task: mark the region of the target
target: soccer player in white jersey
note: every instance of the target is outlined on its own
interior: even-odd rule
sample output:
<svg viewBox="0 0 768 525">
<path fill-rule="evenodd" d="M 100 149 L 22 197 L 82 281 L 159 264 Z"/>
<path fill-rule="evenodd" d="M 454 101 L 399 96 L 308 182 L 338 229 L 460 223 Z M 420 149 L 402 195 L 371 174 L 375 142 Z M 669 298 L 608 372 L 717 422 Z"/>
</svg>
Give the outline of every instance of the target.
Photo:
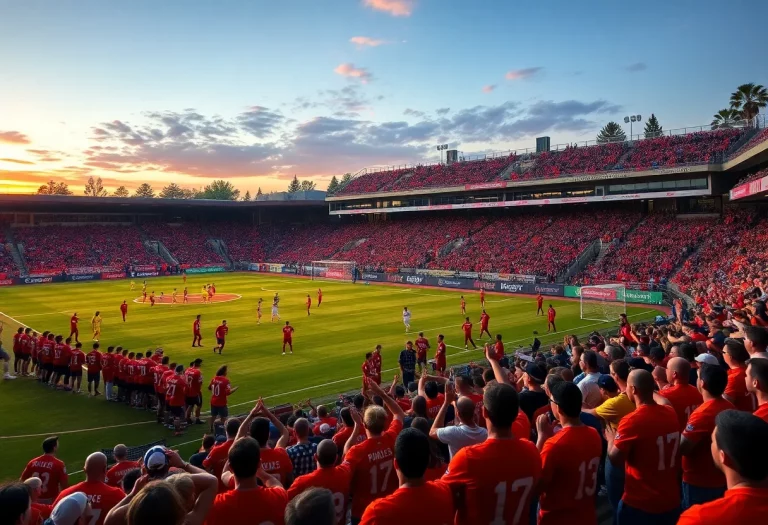
<svg viewBox="0 0 768 525">
<path fill-rule="evenodd" d="M 402 317 L 403 315 L 403 322 L 405 326 L 406 329 L 406 333 L 410 331 L 411 327 L 410 325 L 411 317 L 411 313 L 406 306 L 403 310 Z"/>
</svg>

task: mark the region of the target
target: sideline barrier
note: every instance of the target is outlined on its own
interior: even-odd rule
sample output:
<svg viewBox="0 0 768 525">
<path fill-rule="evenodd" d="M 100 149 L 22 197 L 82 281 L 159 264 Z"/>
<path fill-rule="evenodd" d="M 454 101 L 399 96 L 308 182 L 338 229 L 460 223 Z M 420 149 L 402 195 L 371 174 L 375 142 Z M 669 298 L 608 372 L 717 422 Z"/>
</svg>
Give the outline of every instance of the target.
<svg viewBox="0 0 768 525">
<path fill-rule="evenodd" d="M 624 296 L 623 298 L 617 295 L 614 297 L 604 297 L 607 299 L 624 300 L 628 303 L 635 303 L 661 305 L 663 302 L 663 296 L 662 292 L 656 291 L 637 290 L 625 289 Z M 581 287 L 577 286 L 564 286 L 564 296 L 567 297 L 577 298 L 581 297 Z M 609 290 L 612 294 L 616 294 L 616 290 Z"/>
</svg>

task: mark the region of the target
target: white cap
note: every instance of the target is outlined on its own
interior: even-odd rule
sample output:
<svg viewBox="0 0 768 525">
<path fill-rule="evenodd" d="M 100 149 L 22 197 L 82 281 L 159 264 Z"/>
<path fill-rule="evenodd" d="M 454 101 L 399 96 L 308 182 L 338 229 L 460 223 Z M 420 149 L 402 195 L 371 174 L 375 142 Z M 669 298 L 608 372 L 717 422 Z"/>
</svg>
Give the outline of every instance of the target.
<svg viewBox="0 0 768 525">
<path fill-rule="evenodd" d="M 707 353 L 703 353 L 696 356 L 695 359 L 697 362 L 702 363 L 713 365 L 718 365 L 720 364 L 718 360 L 714 355 Z"/>
<path fill-rule="evenodd" d="M 320 434 L 326 434 L 330 432 L 331 428 L 327 423 L 322 423 L 319 428 Z"/>
<path fill-rule="evenodd" d="M 74 525 L 85 512 L 88 502 L 86 494 L 82 492 L 75 492 L 60 500 L 51 513 L 51 521 L 56 525 Z"/>
</svg>

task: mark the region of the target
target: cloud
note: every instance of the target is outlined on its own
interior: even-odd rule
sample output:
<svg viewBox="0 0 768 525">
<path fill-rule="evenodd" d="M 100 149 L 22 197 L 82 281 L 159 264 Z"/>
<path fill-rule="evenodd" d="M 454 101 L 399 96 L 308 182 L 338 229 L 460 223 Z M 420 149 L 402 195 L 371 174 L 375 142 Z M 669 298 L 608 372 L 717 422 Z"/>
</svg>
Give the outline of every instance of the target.
<svg viewBox="0 0 768 525">
<path fill-rule="evenodd" d="M 485 93 L 489 93 L 493 92 L 496 88 L 498 86 L 494 85 L 485 85 L 482 89 L 483 92 Z"/>
<path fill-rule="evenodd" d="M 521 80 L 527 79 L 536 75 L 544 69 L 543 67 L 532 67 L 528 68 L 514 70 L 511 70 L 506 73 L 505 78 L 512 81 Z"/>
<path fill-rule="evenodd" d="M 442 116 L 446 115 L 452 110 L 449 108 L 439 108 L 435 111 L 437 115 Z"/>
<path fill-rule="evenodd" d="M 638 72 L 645 71 L 648 67 L 646 63 L 642 62 L 636 62 L 625 67 L 625 70 L 629 72 Z"/>
<path fill-rule="evenodd" d="M 421 111 L 409 108 L 407 108 L 403 111 L 404 115 L 411 116 L 419 118 L 423 118 L 427 115 L 422 111 Z"/>
<path fill-rule="evenodd" d="M 271 111 L 264 107 L 260 106 L 253 106 L 237 117 L 241 127 L 257 138 L 264 138 L 274 132 L 279 125 L 283 122 L 284 118 L 281 114 Z"/>
<path fill-rule="evenodd" d="M 334 69 L 334 72 L 342 76 L 350 78 L 358 78 L 364 85 L 372 80 L 372 74 L 364 68 L 357 68 L 351 63 L 342 63 Z"/>
<path fill-rule="evenodd" d="M 15 144 L 28 144 L 31 142 L 28 136 L 17 131 L 6 131 L 4 132 L 0 131 L 0 143 Z"/>
<path fill-rule="evenodd" d="M 27 149 L 26 151 L 31 154 L 36 156 L 38 162 L 57 162 L 63 160 L 64 157 L 70 156 L 66 152 L 61 151 L 38 149 Z"/>
<path fill-rule="evenodd" d="M 498 130 L 500 137 L 510 139 L 534 135 L 550 130 L 582 132 L 597 127 L 597 122 L 588 118 L 592 115 L 616 114 L 622 110 L 621 106 L 602 100 L 590 102 L 583 102 L 575 100 L 567 100 L 562 102 L 546 101 L 540 101 L 527 108 L 518 119 L 500 126 Z"/>
<path fill-rule="evenodd" d="M 388 13 L 393 16 L 400 17 L 407 17 L 411 15 L 415 4 L 415 0 L 363 0 L 363 4 L 368 7 L 378 11 L 382 11 Z"/>
<path fill-rule="evenodd" d="M 351 43 L 356 45 L 358 48 L 371 47 L 376 47 L 390 43 L 380 39 L 375 39 L 370 37 L 360 36 L 355 36 L 350 39 Z"/>
<path fill-rule="evenodd" d="M 0 162 L 5 162 L 18 164 L 29 165 L 34 165 L 35 163 L 30 161 L 8 158 L 0 158 Z"/>
</svg>

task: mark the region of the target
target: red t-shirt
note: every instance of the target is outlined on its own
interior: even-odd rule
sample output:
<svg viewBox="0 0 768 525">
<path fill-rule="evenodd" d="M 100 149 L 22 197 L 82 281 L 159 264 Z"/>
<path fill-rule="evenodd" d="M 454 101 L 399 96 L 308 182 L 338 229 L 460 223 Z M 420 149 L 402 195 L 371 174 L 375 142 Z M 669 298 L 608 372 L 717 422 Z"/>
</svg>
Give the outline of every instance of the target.
<svg viewBox="0 0 768 525">
<path fill-rule="evenodd" d="M 97 350 L 93 350 L 86 355 L 86 361 L 89 374 L 95 374 L 101 372 L 101 353 Z"/>
<path fill-rule="evenodd" d="M 763 522 L 768 511 L 768 488 L 734 488 L 726 491 L 724 497 L 702 505 L 695 505 L 684 512 L 681 516 L 677 525 L 704 525 L 747 524 Z"/>
<path fill-rule="evenodd" d="M 128 305 L 124 303 L 120 305 L 120 309 L 123 314 L 127 313 L 128 307 Z"/>
<path fill-rule="evenodd" d="M 75 371 L 80 370 L 85 362 L 85 355 L 82 351 L 78 349 L 74 349 L 70 357 L 70 371 Z"/>
<path fill-rule="evenodd" d="M 733 400 L 735 407 L 740 410 L 750 412 L 754 412 L 756 403 L 753 395 L 747 391 L 745 379 L 746 375 L 746 367 L 740 367 L 728 370 L 728 382 L 724 394 Z"/>
<path fill-rule="evenodd" d="M 222 407 L 227 406 L 227 396 L 231 394 L 231 385 L 229 379 L 224 376 L 216 376 L 210 381 L 209 388 L 212 393 L 211 402 L 211 406 Z"/>
<path fill-rule="evenodd" d="M 308 309 L 311 305 L 311 297 L 308 296 L 306 300 L 306 305 Z"/>
<path fill-rule="evenodd" d="M 446 346 L 444 342 L 439 342 L 437 348 L 435 357 L 437 368 L 445 368 L 446 364 Z"/>
<path fill-rule="evenodd" d="M 43 363 L 53 363 L 53 349 L 55 344 L 53 340 L 46 339 L 42 345 L 41 354 L 41 358 Z"/>
<path fill-rule="evenodd" d="M 690 416 L 703 401 L 702 396 L 696 387 L 689 384 L 678 384 L 662 390 L 659 394 L 669 400 L 678 417 L 679 427 L 681 431 L 685 428 Z"/>
<path fill-rule="evenodd" d="M 164 372 L 163 373 L 161 377 L 160 384 L 161 392 L 165 394 L 167 389 L 167 380 L 175 375 L 176 375 L 174 370 L 169 369 Z"/>
<path fill-rule="evenodd" d="M 537 295 L 537 306 L 540 308 L 543 304 L 543 296 L 539 295 L 538 297 Z"/>
<path fill-rule="evenodd" d="M 472 332 L 472 323 L 468 322 L 466 322 L 462 325 L 462 329 L 464 333 L 465 337 L 470 337 Z"/>
<path fill-rule="evenodd" d="M 166 402 L 169 407 L 182 407 L 185 405 L 186 389 L 186 383 L 184 377 L 181 375 L 173 373 L 173 374 L 165 380 L 166 387 L 165 396 Z"/>
<path fill-rule="evenodd" d="M 488 326 L 489 321 L 490 317 L 487 313 L 482 313 L 480 318 L 481 326 L 482 329 L 486 329 Z"/>
<path fill-rule="evenodd" d="M 101 363 L 102 373 L 105 381 L 111 381 L 114 377 L 114 355 L 109 353 L 103 353 L 101 357 Z"/>
<path fill-rule="evenodd" d="M 153 385 L 154 379 L 153 375 L 152 370 L 155 366 L 155 362 L 150 358 L 145 358 L 140 360 L 138 368 L 141 384 L 148 385 Z"/>
<path fill-rule="evenodd" d="M 157 393 L 164 393 L 163 382 L 163 377 L 165 373 L 169 371 L 168 366 L 160 364 L 152 368 L 153 380 L 155 391 Z"/>
<path fill-rule="evenodd" d="M 136 371 L 135 372 L 136 365 L 136 361 L 131 358 L 127 357 L 123 360 L 125 373 L 124 378 L 127 382 L 132 383 L 134 382 L 134 378 Z"/>
<path fill-rule="evenodd" d="M 203 466 L 214 474 L 218 480 L 219 490 L 218 488 L 220 494 L 226 491 L 227 487 L 222 483 L 221 479 L 224 467 L 228 459 L 228 453 L 235 440 L 233 439 L 228 439 L 228 440 L 213 447 L 206 458 L 203 462 Z"/>
<path fill-rule="evenodd" d="M 483 289 L 481 288 L 480 292 L 479 296 L 480 294 L 480 298 L 482 301 L 485 297 L 485 293 Z"/>
<path fill-rule="evenodd" d="M 427 412 L 429 419 L 434 419 L 437 415 L 440 409 L 444 402 L 445 398 L 443 394 L 438 393 L 436 397 L 432 399 L 427 397 L 426 402 Z"/>
<path fill-rule="evenodd" d="M 556 316 L 556 312 L 553 308 L 549 308 L 548 311 L 548 320 L 549 322 L 553 322 L 554 321 Z"/>
<path fill-rule="evenodd" d="M 16 333 L 13 337 L 13 351 L 17 353 L 22 351 L 21 350 L 21 339 L 23 338 L 25 334 L 21 333 L 22 334 Z"/>
<path fill-rule="evenodd" d="M 120 353 L 116 353 L 113 357 L 113 368 L 115 372 L 115 376 L 120 379 L 123 379 L 125 372 L 125 367 L 124 362 L 125 358 Z"/>
<path fill-rule="evenodd" d="M 393 494 L 375 501 L 366 508 L 362 518 L 361 525 L 423 525 L 427 524 L 444 525 L 449 525 L 453 524 L 455 512 L 452 492 L 449 484 L 439 482 L 430 482 L 417 487 L 400 487 Z"/>
<path fill-rule="evenodd" d="M 602 441 L 596 430 L 589 426 L 584 425 L 575 427 L 566 427 L 546 441 L 541 452 L 542 473 L 539 521 L 538 525 L 549 525 L 567 523 L 577 525 L 594 525 L 597 521 L 595 506 L 595 492 L 597 488 L 597 475 L 602 452 Z"/>
<path fill-rule="evenodd" d="M 78 328 L 78 323 L 79 319 L 78 317 L 73 315 L 71 318 L 70 323 L 71 331 L 73 332 L 77 332 Z"/>
<path fill-rule="evenodd" d="M 274 476 L 285 486 L 289 478 L 293 471 L 293 466 L 290 457 L 284 448 L 261 448 L 260 460 L 262 468 L 269 474 Z"/>
<path fill-rule="evenodd" d="M 427 351 L 429 347 L 429 343 L 427 339 L 421 337 L 416 339 L 415 344 L 417 351 L 417 360 L 422 362 L 426 361 L 427 357 Z"/>
<path fill-rule="evenodd" d="M 216 328 L 215 334 L 216 338 L 220 339 L 224 339 L 226 336 L 228 332 L 228 327 L 224 325 L 221 325 Z"/>
<path fill-rule="evenodd" d="M 465 493 L 458 510 L 455 525 L 466 525 L 482 523 L 506 523 L 510 525 L 520 525 L 528 521 L 531 498 L 541 476 L 542 465 L 540 456 L 534 444 L 530 440 L 489 438 L 483 443 L 463 448 L 451 460 L 448 471 L 443 480 L 451 485 L 453 490 Z"/>
<path fill-rule="evenodd" d="M 65 463 L 51 455 L 44 454 L 32 460 L 28 463 L 21 476 L 22 481 L 32 477 L 40 478 L 42 482 L 40 498 L 46 500 L 53 500 L 58 496 L 60 484 L 66 484 L 68 480 Z"/>
<path fill-rule="evenodd" d="M 289 326 L 284 326 L 282 330 L 283 331 L 283 335 L 284 341 L 290 341 L 292 338 L 292 334 L 294 330 L 293 327 Z"/>
<path fill-rule="evenodd" d="M 105 519 L 110 510 L 118 504 L 125 496 L 124 492 L 119 488 L 108 485 L 102 482 L 91 482 L 85 481 L 72 486 L 62 491 L 54 502 L 54 508 L 61 499 L 76 492 L 85 492 L 92 509 L 88 525 L 103 525 Z"/>
<path fill-rule="evenodd" d="M 195 334 L 199 334 L 200 332 L 200 322 L 199 320 L 195 320 L 193 323 L 193 333 Z"/>
<path fill-rule="evenodd" d="M 202 374 L 200 370 L 196 368 L 189 368 L 185 370 L 185 375 L 187 383 L 187 397 L 196 397 L 201 395 L 201 388 L 203 383 L 203 379 Z"/>
<path fill-rule="evenodd" d="M 531 421 L 523 410 L 519 410 L 518 415 L 512 426 L 512 431 L 514 436 L 519 439 L 524 439 L 531 440 Z M 483 418 L 483 426 L 485 426 L 485 421 Z"/>
<path fill-rule="evenodd" d="M 336 518 L 336 525 L 346 525 L 346 510 L 349 504 L 350 488 L 352 473 L 348 464 L 327 468 L 319 468 L 313 472 L 299 477 L 295 480 L 288 491 L 289 501 L 309 488 L 316 487 L 328 489 L 332 495 Z"/>
<path fill-rule="evenodd" d="M 767 422 L 768 422 L 768 403 L 762 405 L 760 405 L 754 413 L 755 416 L 759 417 Z"/>
<path fill-rule="evenodd" d="M 285 509 L 288 502 L 287 492 L 281 487 L 270 488 L 258 487 L 250 490 L 231 490 L 217 495 L 206 520 L 206 525 L 253 525 L 264 524 L 283 525 Z"/>
<path fill-rule="evenodd" d="M 351 490 L 353 495 L 351 517 L 361 518 L 366 507 L 375 500 L 393 493 L 398 488 L 398 478 L 394 468 L 394 443 L 403 426 L 401 421 L 395 419 L 381 436 L 374 438 L 367 439 L 363 442 L 352 447 L 345 456 L 345 464 L 349 464 L 352 474 Z"/>
<path fill-rule="evenodd" d="M 337 446 L 338 451 L 343 451 L 345 445 L 349 438 L 353 432 L 353 427 L 344 427 L 335 434 L 332 439 Z M 357 442 L 354 444 L 356 445 L 366 440 L 367 436 L 363 431 L 358 435 Z"/>
<path fill-rule="evenodd" d="M 640 405 L 636 410 L 622 418 L 619 424 L 614 444 L 625 456 L 625 482 L 623 500 L 631 507 L 650 513 L 664 513 L 680 506 L 680 496 L 679 473 L 680 467 L 679 448 L 680 434 L 677 414 L 672 407 L 661 405 Z"/>
<path fill-rule="evenodd" d="M 54 362 L 53 360 L 55 366 L 66 366 L 70 361 L 71 351 L 70 347 L 64 344 L 56 344 L 54 348 Z"/>
<path fill-rule="evenodd" d="M 380 353 L 374 352 L 371 358 L 372 372 L 375 378 L 380 378 L 381 374 L 382 358 Z"/>
<path fill-rule="evenodd" d="M 505 354 L 503 342 L 501 341 L 496 341 L 495 345 L 494 346 L 494 355 L 496 360 L 499 360 L 503 358 Z"/>
<path fill-rule="evenodd" d="M 111 486 L 119 486 L 124 476 L 130 471 L 140 467 L 138 462 L 125 460 L 126 461 L 121 461 L 112 466 L 107 472 L 106 479 L 107 484 Z"/>
<path fill-rule="evenodd" d="M 723 398 L 717 398 L 703 403 L 691 414 L 682 435 L 687 440 L 696 444 L 691 453 L 682 457 L 683 478 L 684 482 L 697 487 L 704 487 L 713 488 L 726 486 L 726 481 L 723 473 L 715 467 L 711 452 L 711 436 L 715 426 L 715 418 L 722 411 L 735 408 L 732 404 Z"/>
</svg>

